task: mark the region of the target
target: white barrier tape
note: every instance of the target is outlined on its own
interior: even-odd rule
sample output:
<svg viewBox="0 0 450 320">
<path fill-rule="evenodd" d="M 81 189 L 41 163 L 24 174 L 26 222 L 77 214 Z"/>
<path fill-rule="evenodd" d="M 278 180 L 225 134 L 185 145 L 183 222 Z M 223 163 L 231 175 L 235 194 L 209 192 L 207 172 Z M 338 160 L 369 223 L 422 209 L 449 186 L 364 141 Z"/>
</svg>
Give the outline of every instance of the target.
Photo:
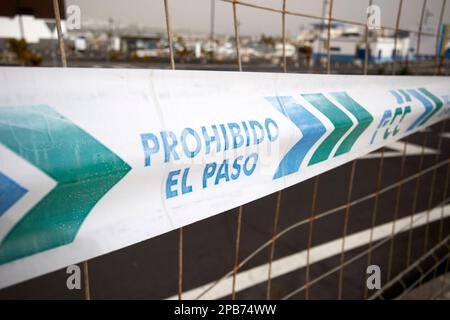
<svg viewBox="0 0 450 320">
<path fill-rule="evenodd" d="M 449 113 L 450 80 L 443 77 L 379 77 L 184 71 L 1 68 L 0 76 L 0 287 L 4 287 L 141 241 L 239 206 L 341 165 L 447 117 Z"/>
</svg>

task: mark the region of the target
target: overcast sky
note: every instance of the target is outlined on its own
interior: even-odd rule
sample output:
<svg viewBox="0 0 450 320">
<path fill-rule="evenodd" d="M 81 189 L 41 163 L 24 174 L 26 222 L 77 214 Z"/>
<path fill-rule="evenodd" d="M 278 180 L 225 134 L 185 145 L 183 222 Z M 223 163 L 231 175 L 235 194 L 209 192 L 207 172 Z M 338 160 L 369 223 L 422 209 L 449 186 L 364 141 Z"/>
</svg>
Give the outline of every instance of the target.
<svg viewBox="0 0 450 320">
<path fill-rule="evenodd" d="M 66 5 L 75 4 L 81 7 L 82 19 L 104 21 L 112 17 L 116 23 L 123 23 L 149 26 L 163 31 L 165 26 L 163 0 L 66 0 Z M 209 33 L 211 0 L 169 0 L 169 7 L 173 31 L 179 31 L 197 33 Z M 281 17 L 279 13 L 270 12 L 242 6 L 238 6 L 238 18 L 240 25 L 241 35 L 254 35 L 263 33 L 273 35 L 281 35 Z M 334 0 L 333 11 L 333 17 L 364 22 L 369 0 Z M 413 29 L 418 28 L 423 0 L 404 0 L 400 24 L 400 28 Z M 233 34 L 232 13 L 232 4 L 216 0 L 215 33 L 228 34 Z M 316 15 L 321 15 L 323 0 L 287 0 L 287 10 Z M 381 21 L 382 25 L 394 27 L 396 18 L 399 0 L 374 0 L 373 3 L 381 7 Z M 442 0 L 427 0 L 426 29 L 434 29 L 437 24 L 442 3 Z M 313 20 L 294 16 L 287 16 L 286 25 L 288 36 L 293 36 L 298 32 L 299 28 L 313 22 Z M 242 0 L 244 1 L 277 8 L 281 8 L 283 0 Z M 444 13 L 444 23 L 450 23 L 450 2 Z"/>
</svg>

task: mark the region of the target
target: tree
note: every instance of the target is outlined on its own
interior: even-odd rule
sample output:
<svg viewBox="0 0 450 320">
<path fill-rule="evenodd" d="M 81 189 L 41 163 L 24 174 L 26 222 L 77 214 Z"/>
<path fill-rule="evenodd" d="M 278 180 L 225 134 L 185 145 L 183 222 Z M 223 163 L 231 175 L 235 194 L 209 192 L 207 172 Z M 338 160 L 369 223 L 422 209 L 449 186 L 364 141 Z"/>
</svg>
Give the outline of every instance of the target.
<svg viewBox="0 0 450 320">
<path fill-rule="evenodd" d="M 274 38 L 270 36 L 266 36 L 265 34 L 262 34 L 260 41 L 263 44 L 269 47 L 274 47 L 275 45 L 275 40 Z"/>
<path fill-rule="evenodd" d="M 28 46 L 26 40 L 22 38 L 23 39 L 14 39 L 12 38 L 7 41 L 11 50 L 16 56 L 22 65 L 31 65 L 36 66 L 41 64 L 42 62 L 42 58 L 43 57 L 38 54 L 31 52 L 28 48 Z"/>
</svg>

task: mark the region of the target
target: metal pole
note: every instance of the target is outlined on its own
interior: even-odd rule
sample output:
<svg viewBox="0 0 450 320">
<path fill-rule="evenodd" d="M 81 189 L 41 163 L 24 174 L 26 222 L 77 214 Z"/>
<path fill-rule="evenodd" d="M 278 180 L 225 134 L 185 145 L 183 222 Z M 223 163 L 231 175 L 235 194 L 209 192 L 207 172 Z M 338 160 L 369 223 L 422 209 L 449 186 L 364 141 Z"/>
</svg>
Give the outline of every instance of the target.
<svg viewBox="0 0 450 320">
<path fill-rule="evenodd" d="M 23 19 L 21 14 L 19 14 L 18 17 L 19 23 L 19 27 L 20 35 L 21 39 L 25 39 L 24 32 Z"/>
<path fill-rule="evenodd" d="M 179 242 L 178 240 L 178 299 L 182 301 L 183 269 L 183 247 L 184 241 L 183 230 L 183 226 L 178 229 Z M 168 0 L 164 0 L 164 5 L 166 25 L 166 30 L 169 43 L 170 64 L 172 70 L 175 70 L 174 54 L 173 49 L 173 38 L 170 26 L 170 17 L 169 13 Z"/>
<path fill-rule="evenodd" d="M 235 300 L 236 296 L 236 290 L 235 292 L 236 284 L 236 278 L 239 268 L 239 258 L 240 244 L 241 230 L 241 226 L 243 211 L 243 206 L 238 207 L 237 224 L 235 247 L 235 258 L 233 268 L 232 292 L 232 299 Z M 233 6 L 233 17 L 234 29 L 236 45 L 236 51 L 239 71 L 242 71 L 242 67 L 240 54 L 239 33 L 237 18 L 236 9 L 236 4 L 234 0 L 232 4 Z"/>
<path fill-rule="evenodd" d="M 90 285 L 89 276 L 88 263 L 89 262 L 85 261 L 82 263 L 83 271 L 83 276 L 84 288 L 85 300 L 91 300 Z"/>
<path fill-rule="evenodd" d="M 283 0 L 283 4 L 282 9 L 283 10 L 282 17 L 282 38 L 283 62 L 283 71 L 286 72 L 287 72 L 287 68 L 286 49 L 286 34 L 285 25 L 286 7 L 286 0 Z"/>
<path fill-rule="evenodd" d="M 242 71 L 242 65 L 240 53 L 239 29 L 237 17 L 236 8 L 236 3 L 239 1 L 237 0 L 233 0 L 232 4 L 233 8 L 233 13 L 234 31 L 235 35 L 236 51 L 237 56 L 238 64 L 239 71 Z"/>
<path fill-rule="evenodd" d="M 234 263 L 233 268 L 232 289 L 232 300 L 236 300 L 236 278 L 239 267 L 239 260 L 240 244 L 241 228 L 242 220 L 243 206 L 238 207 L 238 213 L 236 229 L 235 251 Z"/>
<path fill-rule="evenodd" d="M 164 0 L 164 4 L 166 23 L 166 30 L 169 43 L 170 62 L 172 70 L 175 70 L 174 54 L 173 49 L 173 43 L 172 34 L 170 26 L 170 19 L 168 5 L 168 0 Z"/>
<path fill-rule="evenodd" d="M 215 17 L 215 0 L 211 0 L 211 9 L 210 26 L 210 40 L 212 40 L 214 39 Z"/>
<path fill-rule="evenodd" d="M 443 19 L 446 4 L 446 0 L 443 0 L 441 10 L 440 12 L 440 16 L 438 24 L 436 42 L 436 54 L 435 52 L 436 68 L 435 75 L 439 74 L 441 73 L 442 63 L 442 59 L 440 55 L 439 48 L 439 43 L 441 35 L 441 30 Z M 443 41 L 443 46 L 445 45 Z"/>
<path fill-rule="evenodd" d="M 67 62 L 65 52 L 64 42 L 62 33 L 60 13 L 58 0 L 53 0 L 53 4 L 56 23 L 57 32 L 59 48 L 60 55 L 62 67 L 67 67 Z M 83 274 L 84 293 L 86 301 L 91 299 L 90 284 L 88 266 L 88 261 L 82 262 Z"/>
<path fill-rule="evenodd" d="M 365 31 L 365 52 L 364 57 L 363 74 L 367 76 L 368 68 L 369 51 L 368 34 L 369 32 L 368 27 L 366 22 Z M 369 0 L 369 6 L 371 6 L 373 1 L 374 0 Z"/>
<path fill-rule="evenodd" d="M 321 21 L 320 30 L 320 36 L 318 44 L 318 51 L 320 55 L 324 46 L 324 45 L 322 37 L 324 29 L 324 26 L 326 19 L 324 18 L 326 13 L 326 6 L 328 2 L 327 0 L 323 0 L 322 5 L 321 17 L 322 17 Z"/>
<path fill-rule="evenodd" d="M 276 200 L 276 206 L 273 223 L 272 237 L 271 242 L 271 246 L 269 256 L 268 278 L 267 287 L 267 292 L 266 296 L 267 300 L 271 300 L 271 283 L 272 277 L 271 279 L 272 271 L 272 264 L 274 256 L 275 250 L 275 246 L 277 234 L 281 204 L 281 200 L 282 192 L 278 190 Z"/>
<path fill-rule="evenodd" d="M 330 40 L 331 26 L 332 12 L 333 4 L 333 0 L 330 0 L 329 7 L 328 22 L 327 41 L 327 74 L 330 74 L 331 72 L 331 61 L 330 54 L 331 38 Z"/>
<path fill-rule="evenodd" d="M 62 32 L 61 23 L 60 13 L 58 0 L 53 0 L 53 4 L 54 12 L 56 23 L 58 37 L 58 41 L 60 54 L 62 65 L 63 67 L 67 67 L 67 63 L 66 59 L 64 43 Z"/>
<path fill-rule="evenodd" d="M 400 0 L 398 9 L 397 14 L 395 30 L 394 45 L 393 59 L 392 68 L 392 75 L 395 75 L 395 65 L 397 46 L 398 36 L 401 13 L 402 8 L 403 0 Z"/>
<path fill-rule="evenodd" d="M 420 49 L 420 44 L 422 31 L 424 14 L 427 2 L 427 0 L 424 0 L 423 3 L 422 7 L 420 20 L 418 34 L 416 50 L 416 59 L 419 59 Z"/>
</svg>

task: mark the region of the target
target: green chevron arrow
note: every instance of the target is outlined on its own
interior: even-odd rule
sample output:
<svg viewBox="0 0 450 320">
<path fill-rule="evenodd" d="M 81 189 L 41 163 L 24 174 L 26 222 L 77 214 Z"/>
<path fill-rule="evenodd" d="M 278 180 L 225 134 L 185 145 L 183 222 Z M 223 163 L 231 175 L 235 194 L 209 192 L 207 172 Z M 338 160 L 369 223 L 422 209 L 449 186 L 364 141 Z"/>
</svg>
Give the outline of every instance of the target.
<svg viewBox="0 0 450 320">
<path fill-rule="evenodd" d="M 49 107 L 45 106 L 33 106 L 29 107 L 0 107 L 0 143 L 44 172 L 56 181 L 57 185 L 16 223 L 0 244 L 0 264 L 8 262 L 70 243 L 74 240 L 79 229 L 84 220 L 95 205 L 110 189 L 130 171 L 131 167 L 110 150 L 89 134 Z"/>
<path fill-rule="evenodd" d="M 443 102 L 437 97 L 431 93 L 431 92 L 424 88 L 418 88 L 418 90 L 426 96 L 431 100 L 432 100 L 435 105 L 435 109 L 424 119 L 423 119 L 419 125 L 423 125 L 424 124 L 435 114 L 442 108 L 443 104 Z"/>
<path fill-rule="evenodd" d="M 350 133 L 343 141 L 338 148 L 335 154 L 335 156 L 343 154 L 351 150 L 352 147 L 361 134 L 367 129 L 373 121 L 372 115 L 364 108 L 354 100 L 345 92 L 338 92 L 330 94 L 351 113 L 354 115 L 358 122 L 356 126 Z"/>
<path fill-rule="evenodd" d="M 309 163 L 311 165 L 328 159 L 334 147 L 348 130 L 352 127 L 353 123 L 351 119 L 341 110 L 336 106 L 321 93 L 315 94 L 302 94 L 303 97 L 312 105 L 329 118 L 335 128 L 319 146 L 314 153 Z"/>
</svg>

